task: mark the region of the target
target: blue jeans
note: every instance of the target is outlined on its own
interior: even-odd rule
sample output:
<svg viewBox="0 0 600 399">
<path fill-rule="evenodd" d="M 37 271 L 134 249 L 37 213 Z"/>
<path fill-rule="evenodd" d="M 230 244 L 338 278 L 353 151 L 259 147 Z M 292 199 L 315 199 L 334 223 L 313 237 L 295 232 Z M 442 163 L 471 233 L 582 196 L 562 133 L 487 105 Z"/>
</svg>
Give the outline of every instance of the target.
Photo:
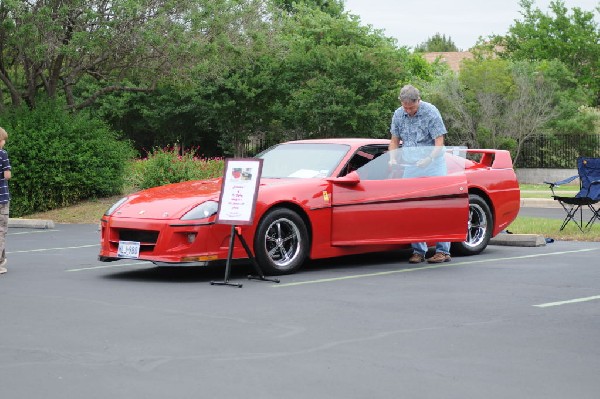
<svg viewBox="0 0 600 399">
<path fill-rule="evenodd" d="M 417 253 L 423 256 L 425 256 L 426 253 L 428 249 L 427 244 L 424 242 L 419 242 L 415 243 L 412 243 L 411 246 L 413 249 L 413 253 Z M 436 252 L 441 252 L 449 255 L 450 253 L 450 242 L 439 242 L 437 243 L 436 244 Z"/>
</svg>

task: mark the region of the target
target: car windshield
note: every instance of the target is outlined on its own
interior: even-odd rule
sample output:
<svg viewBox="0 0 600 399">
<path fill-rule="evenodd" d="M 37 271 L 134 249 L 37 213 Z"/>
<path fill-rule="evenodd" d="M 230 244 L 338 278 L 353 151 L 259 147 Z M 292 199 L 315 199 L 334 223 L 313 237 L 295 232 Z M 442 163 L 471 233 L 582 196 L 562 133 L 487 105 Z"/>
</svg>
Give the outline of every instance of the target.
<svg viewBox="0 0 600 399">
<path fill-rule="evenodd" d="M 348 151 L 350 147 L 348 145 L 328 143 L 289 143 L 275 146 L 257 155 L 257 158 L 263 158 L 262 177 L 269 178 L 320 178 L 329 177 L 334 170 Z"/>
<path fill-rule="evenodd" d="M 361 180 L 380 180 L 438 176 L 457 174 L 463 174 L 465 169 L 466 147 L 440 147 L 425 146 L 421 147 L 411 147 L 399 148 L 384 155 L 360 149 L 349 161 L 344 171 L 348 173 L 355 169 Z"/>
</svg>

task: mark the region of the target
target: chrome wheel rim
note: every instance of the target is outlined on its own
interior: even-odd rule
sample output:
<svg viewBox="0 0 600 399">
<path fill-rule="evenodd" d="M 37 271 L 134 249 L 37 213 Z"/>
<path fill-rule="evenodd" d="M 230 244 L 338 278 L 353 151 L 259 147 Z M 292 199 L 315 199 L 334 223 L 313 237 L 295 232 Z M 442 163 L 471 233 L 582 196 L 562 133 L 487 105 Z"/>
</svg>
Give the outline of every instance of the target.
<svg viewBox="0 0 600 399">
<path fill-rule="evenodd" d="M 272 262 L 279 268 L 285 268 L 292 264 L 299 254 L 302 246 L 302 240 L 299 229 L 294 222 L 286 218 L 282 218 L 274 221 L 268 226 L 265 236 L 265 251 Z"/>
<path fill-rule="evenodd" d="M 467 240 L 465 242 L 466 245 L 470 247 L 476 247 L 484 242 L 486 236 L 487 226 L 488 226 L 486 214 L 483 208 L 476 204 L 470 204 L 469 215 Z"/>
</svg>

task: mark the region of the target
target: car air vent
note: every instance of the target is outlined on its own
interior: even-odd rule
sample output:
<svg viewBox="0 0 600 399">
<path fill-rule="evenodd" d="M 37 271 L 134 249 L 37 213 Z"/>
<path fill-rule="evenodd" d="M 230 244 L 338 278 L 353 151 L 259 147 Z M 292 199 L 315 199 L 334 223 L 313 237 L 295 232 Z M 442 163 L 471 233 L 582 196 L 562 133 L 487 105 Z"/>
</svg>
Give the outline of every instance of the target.
<svg viewBox="0 0 600 399">
<path fill-rule="evenodd" d="M 136 241 L 145 244 L 156 243 L 158 238 L 159 232 L 155 231 L 139 230 L 135 230 L 121 229 L 119 232 L 119 239 L 123 241 Z"/>
</svg>

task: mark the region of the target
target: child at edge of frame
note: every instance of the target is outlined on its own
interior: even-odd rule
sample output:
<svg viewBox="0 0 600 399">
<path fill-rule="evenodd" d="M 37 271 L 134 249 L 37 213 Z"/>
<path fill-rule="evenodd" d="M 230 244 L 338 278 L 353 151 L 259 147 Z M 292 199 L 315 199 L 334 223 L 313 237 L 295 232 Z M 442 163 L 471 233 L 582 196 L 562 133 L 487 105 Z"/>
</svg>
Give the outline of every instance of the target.
<svg viewBox="0 0 600 399">
<path fill-rule="evenodd" d="M 0 274 L 3 274 L 7 272 L 6 266 L 7 262 L 5 251 L 6 236 L 8 228 L 10 196 L 8 186 L 8 180 L 12 177 L 10 164 L 8 154 L 4 147 L 8 138 L 8 133 L 0 126 Z"/>
</svg>

